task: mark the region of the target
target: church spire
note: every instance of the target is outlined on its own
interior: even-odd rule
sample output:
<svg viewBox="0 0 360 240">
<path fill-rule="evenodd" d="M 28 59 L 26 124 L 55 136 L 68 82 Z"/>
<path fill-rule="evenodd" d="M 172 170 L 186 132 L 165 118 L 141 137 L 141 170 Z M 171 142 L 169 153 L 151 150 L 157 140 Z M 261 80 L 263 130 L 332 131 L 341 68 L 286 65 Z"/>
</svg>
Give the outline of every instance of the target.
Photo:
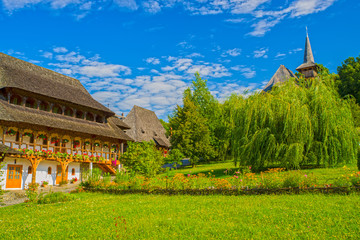
<svg viewBox="0 0 360 240">
<path fill-rule="evenodd" d="M 306 37 L 304 55 L 304 59 L 303 64 L 300 65 L 296 70 L 298 71 L 306 77 L 304 78 L 311 78 L 316 76 L 317 75 L 316 66 L 314 59 L 314 57 L 312 51 L 308 34 L 307 27 L 306 28 Z"/>
<path fill-rule="evenodd" d="M 305 44 L 304 59 L 304 63 L 314 63 L 315 61 L 314 62 L 314 57 L 312 51 L 309 38 L 308 33 L 307 26 L 306 29 L 306 40 Z"/>
</svg>

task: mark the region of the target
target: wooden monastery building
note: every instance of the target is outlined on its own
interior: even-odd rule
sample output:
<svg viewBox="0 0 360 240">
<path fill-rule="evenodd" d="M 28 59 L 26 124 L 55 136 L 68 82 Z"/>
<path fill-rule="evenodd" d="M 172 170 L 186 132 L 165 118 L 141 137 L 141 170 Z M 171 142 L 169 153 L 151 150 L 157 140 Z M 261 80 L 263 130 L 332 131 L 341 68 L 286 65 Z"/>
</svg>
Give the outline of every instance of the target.
<svg viewBox="0 0 360 240">
<path fill-rule="evenodd" d="M 307 34 L 305 42 L 304 59 L 303 63 L 298 67 L 295 69 L 300 73 L 306 78 L 313 78 L 317 76 L 317 66 L 314 60 L 314 57 L 312 51 L 308 34 Z M 286 81 L 290 79 L 291 78 L 297 78 L 292 71 L 287 68 L 283 65 L 280 65 L 280 66 L 276 72 L 264 88 L 263 91 L 266 92 L 270 91 L 273 87 L 274 86 Z"/>
<path fill-rule="evenodd" d="M 131 128 L 126 130 L 126 133 L 137 142 L 148 141 L 154 141 L 158 149 L 162 149 L 165 155 L 166 155 L 171 145 L 169 140 L 166 135 L 166 131 L 165 129 L 156 115 L 155 112 L 135 105 L 123 121 Z"/>
<path fill-rule="evenodd" d="M 122 130 L 131 128 L 116 116 L 113 112 L 95 100 L 90 95 L 78 80 L 4 54 L 0 52 L 0 159 L 3 173 L 3 178 L 0 183 L 3 189 L 23 189 L 27 184 L 45 181 L 53 185 L 73 179 L 80 179 L 81 169 L 88 169 L 96 166 L 105 172 L 114 173 L 116 168 L 120 164 L 118 159 L 123 152 L 127 141 L 134 141 Z"/>
</svg>

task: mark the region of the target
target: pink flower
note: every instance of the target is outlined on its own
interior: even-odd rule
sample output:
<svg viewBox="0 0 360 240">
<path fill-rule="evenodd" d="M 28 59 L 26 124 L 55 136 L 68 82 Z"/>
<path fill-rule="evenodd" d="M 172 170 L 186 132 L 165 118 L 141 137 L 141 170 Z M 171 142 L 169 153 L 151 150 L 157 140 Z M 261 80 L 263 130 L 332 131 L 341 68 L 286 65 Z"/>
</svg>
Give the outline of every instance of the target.
<svg viewBox="0 0 360 240">
<path fill-rule="evenodd" d="M 234 178 L 238 178 L 238 176 L 236 175 L 234 175 Z"/>
<path fill-rule="evenodd" d="M 251 166 L 249 166 L 249 169 L 251 169 Z"/>
<path fill-rule="evenodd" d="M 307 177 L 306 173 L 304 176 Z"/>
<path fill-rule="evenodd" d="M 192 175 L 188 174 L 187 176 L 190 177 Z"/>
</svg>

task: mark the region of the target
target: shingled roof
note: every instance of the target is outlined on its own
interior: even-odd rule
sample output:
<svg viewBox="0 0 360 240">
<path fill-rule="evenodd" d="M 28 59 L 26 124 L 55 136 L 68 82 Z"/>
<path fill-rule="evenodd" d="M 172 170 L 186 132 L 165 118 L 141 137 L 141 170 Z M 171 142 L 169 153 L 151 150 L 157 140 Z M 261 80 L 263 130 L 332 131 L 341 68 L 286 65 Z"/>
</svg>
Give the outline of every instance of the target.
<svg viewBox="0 0 360 240">
<path fill-rule="evenodd" d="M 280 65 L 280 66 L 276 72 L 264 88 L 263 91 L 266 92 L 270 91 L 274 85 L 284 82 L 291 78 L 296 78 L 296 77 L 291 70 L 287 69 L 284 65 Z"/>
<path fill-rule="evenodd" d="M 137 142 L 146 141 L 151 141 L 149 140 L 155 141 L 156 144 L 163 147 L 169 148 L 171 145 L 168 139 L 165 135 L 166 131 L 157 117 L 155 112 L 138 106 L 134 106 L 125 119 L 124 122 L 131 127 L 131 128 L 125 132 Z"/>
<path fill-rule="evenodd" d="M 99 123 L 67 116 L 44 111 L 39 110 L 17 105 L 11 104 L 4 100 L 0 100 L 0 121 L 2 120 L 8 122 L 22 123 L 35 125 L 43 127 L 47 127 L 70 131 L 75 132 L 108 137 L 116 139 L 127 140 L 133 141 L 133 139 L 128 136 L 117 126 L 117 122 L 112 118 L 108 118 L 108 123 Z"/>
<path fill-rule="evenodd" d="M 314 59 L 308 34 L 307 33 L 305 44 L 304 56 L 304 60 L 303 64 L 302 64 L 298 67 L 295 69 L 298 71 L 302 69 L 316 66 Z"/>
<path fill-rule="evenodd" d="M 5 145 L 0 143 L 0 153 L 3 154 L 16 154 L 23 155 L 23 153 L 19 151 L 9 147 Z"/>
<path fill-rule="evenodd" d="M 79 80 L 66 76 L 42 67 L 33 64 L 10 56 L 0 52 L 0 88 L 15 88 L 24 90 L 61 100 L 98 110 L 108 113 L 109 116 L 114 114 L 111 110 L 107 108 L 92 98 L 92 97 L 82 85 Z"/>
</svg>

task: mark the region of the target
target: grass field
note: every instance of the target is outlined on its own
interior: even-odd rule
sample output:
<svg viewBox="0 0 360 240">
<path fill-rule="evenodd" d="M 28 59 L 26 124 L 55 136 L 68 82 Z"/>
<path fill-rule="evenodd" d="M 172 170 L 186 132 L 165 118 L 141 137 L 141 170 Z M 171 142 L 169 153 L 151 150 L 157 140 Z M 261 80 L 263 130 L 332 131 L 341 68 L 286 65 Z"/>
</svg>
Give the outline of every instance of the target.
<svg viewBox="0 0 360 240">
<path fill-rule="evenodd" d="M 43 205 L 21 204 L 0 209 L 0 227 L 1 239 L 149 239 L 266 239 L 270 238 L 283 239 L 330 239 L 334 238 L 345 239 L 358 238 L 360 231 L 360 212 L 359 195 L 303 195 L 239 196 L 171 196 L 149 195 L 111 195 L 96 193 L 76 193 L 77 200 L 71 202 Z"/>
<path fill-rule="evenodd" d="M 196 174 L 201 173 L 208 174 L 212 170 L 211 174 L 218 178 L 225 178 L 233 176 L 232 172 L 233 173 L 239 169 L 234 166 L 234 162 L 221 162 L 223 163 L 205 164 L 200 164 L 195 167 L 196 168 L 188 167 L 182 169 L 172 170 L 167 173 L 160 174 L 164 176 L 166 175 L 173 176 L 177 173 L 190 174 Z M 346 166 L 346 168 L 340 167 L 331 168 L 313 169 L 309 169 L 301 170 L 303 173 L 308 175 L 313 174 L 315 175 L 317 179 L 319 184 L 323 183 L 326 184 L 332 184 L 335 180 L 337 178 L 349 172 L 353 172 L 358 171 L 356 165 L 352 165 L 350 166 Z M 224 172 L 227 170 L 231 170 L 226 173 Z"/>
</svg>

